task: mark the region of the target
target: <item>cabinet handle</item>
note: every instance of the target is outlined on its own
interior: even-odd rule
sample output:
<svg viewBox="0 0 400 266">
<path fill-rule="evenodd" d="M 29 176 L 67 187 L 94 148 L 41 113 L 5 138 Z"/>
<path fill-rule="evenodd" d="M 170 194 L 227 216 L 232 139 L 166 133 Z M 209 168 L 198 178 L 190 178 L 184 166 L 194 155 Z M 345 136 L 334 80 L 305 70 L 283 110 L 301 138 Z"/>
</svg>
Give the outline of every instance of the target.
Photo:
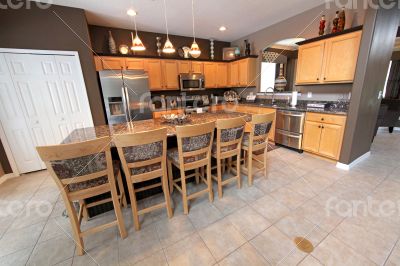
<svg viewBox="0 0 400 266">
<path fill-rule="evenodd" d="M 322 129 L 324 129 L 324 126 L 322 124 Z"/>
<path fill-rule="evenodd" d="M 324 80 L 326 80 L 326 77 L 324 77 Z"/>
<path fill-rule="evenodd" d="M 324 121 L 324 118 L 321 118 L 321 121 Z"/>
<path fill-rule="evenodd" d="M 321 128 L 321 125 L 319 125 L 318 128 Z"/>
<path fill-rule="evenodd" d="M 319 78 L 317 78 L 317 81 L 319 81 Z"/>
</svg>

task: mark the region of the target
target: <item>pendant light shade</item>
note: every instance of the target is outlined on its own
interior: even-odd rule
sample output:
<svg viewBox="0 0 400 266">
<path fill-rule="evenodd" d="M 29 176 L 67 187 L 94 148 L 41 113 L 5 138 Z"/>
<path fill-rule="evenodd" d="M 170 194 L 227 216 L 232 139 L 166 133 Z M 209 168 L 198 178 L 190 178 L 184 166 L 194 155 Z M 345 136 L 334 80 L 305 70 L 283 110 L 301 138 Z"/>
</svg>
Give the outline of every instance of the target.
<svg viewBox="0 0 400 266">
<path fill-rule="evenodd" d="M 132 51 L 142 51 L 146 50 L 145 46 L 144 45 L 136 33 L 135 39 L 133 36 L 133 33 L 131 32 L 132 45 L 131 48 Z"/>
<path fill-rule="evenodd" d="M 164 45 L 163 50 L 164 53 L 174 53 L 175 51 L 175 49 L 173 45 L 167 36 L 167 39 Z"/>
<path fill-rule="evenodd" d="M 166 0 L 163 1 L 164 5 L 164 15 L 165 19 L 166 31 L 167 38 L 162 51 L 164 52 L 162 53 L 174 53 L 175 51 L 175 49 L 172 43 L 169 38 L 168 30 L 167 15 L 166 4 Z"/>
<path fill-rule="evenodd" d="M 194 38 L 193 42 L 191 46 L 191 49 L 189 53 L 195 58 L 199 57 L 201 53 L 201 51 L 197 43 L 196 42 L 195 35 L 195 31 L 194 14 L 194 0 L 192 0 L 192 20 L 193 38 Z"/>
</svg>

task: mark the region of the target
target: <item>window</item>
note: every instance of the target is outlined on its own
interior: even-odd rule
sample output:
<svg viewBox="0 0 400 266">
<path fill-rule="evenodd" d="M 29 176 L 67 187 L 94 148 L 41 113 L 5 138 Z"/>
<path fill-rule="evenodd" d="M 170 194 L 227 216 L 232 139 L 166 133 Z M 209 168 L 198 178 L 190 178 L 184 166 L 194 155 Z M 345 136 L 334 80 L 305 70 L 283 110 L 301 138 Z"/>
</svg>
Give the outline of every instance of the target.
<svg viewBox="0 0 400 266">
<path fill-rule="evenodd" d="M 260 92 L 264 92 L 270 87 L 274 88 L 275 84 L 276 72 L 276 63 L 272 63 L 262 62 L 261 69 L 261 85 Z"/>
</svg>

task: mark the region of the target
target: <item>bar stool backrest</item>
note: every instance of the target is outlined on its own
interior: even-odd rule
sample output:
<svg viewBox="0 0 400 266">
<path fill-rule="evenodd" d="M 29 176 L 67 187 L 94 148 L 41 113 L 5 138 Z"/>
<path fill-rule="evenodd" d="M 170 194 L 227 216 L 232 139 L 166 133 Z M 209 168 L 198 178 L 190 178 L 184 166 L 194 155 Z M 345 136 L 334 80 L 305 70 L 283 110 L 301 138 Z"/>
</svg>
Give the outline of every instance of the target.
<svg viewBox="0 0 400 266">
<path fill-rule="evenodd" d="M 268 138 L 268 135 L 271 129 L 272 125 L 275 115 L 274 113 L 268 113 L 266 114 L 256 114 L 252 115 L 252 119 L 250 123 L 250 141 L 253 145 L 253 150 L 256 150 L 261 149 L 266 147 Z"/>
<path fill-rule="evenodd" d="M 162 172 L 166 167 L 167 134 L 167 129 L 165 128 L 154 130 L 136 133 L 124 134 L 114 136 L 114 142 L 117 148 L 125 174 L 131 176 L 133 182 L 140 182 L 157 177 L 161 177 L 163 172 Z"/>
<path fill-rule="evenodd" d="M 177 126 L 176 129 L 178 146 L 179 160 L 180 165 L 186 170 L 189 170 L 197 168 L 207 164 L 211 157 L 211 150 L 215 127 L 215 122 L 208 122 L 208 123 L 186 126 Z"/>
<path fill-rule="evenodd" d="M 231 156 L 240 150 L 240 146 L 244 132 L 246 121 L 246 117 L 246 116 L 228 119 L 221 119 L 217 120 L 216 124 L 217 132 L 217 154 L 223 153 L 227 156 Z"/>
</svg>

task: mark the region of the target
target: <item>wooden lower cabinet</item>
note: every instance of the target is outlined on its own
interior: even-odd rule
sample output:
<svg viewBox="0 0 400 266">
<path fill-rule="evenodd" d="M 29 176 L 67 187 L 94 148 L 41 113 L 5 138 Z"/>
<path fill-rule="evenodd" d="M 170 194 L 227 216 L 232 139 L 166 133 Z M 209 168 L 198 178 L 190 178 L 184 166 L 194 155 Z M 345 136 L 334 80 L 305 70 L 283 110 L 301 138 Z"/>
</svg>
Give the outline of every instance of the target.
<svg viewBox="0 0 400 266">
<path fill-rule="evenodd" d="M 309 113 L 307 113 L 306 118 L 303 137 L 303 142 L 302 146 L 303 150 L 319 155 L 332 159 L 339 160 L 344 131 L 346 118 L 344 116 L 332 115 Z"/>
<path fill-rule="evenodd" d="M 159 118 L 163 116 L 163 115 L 172 114 L 183 114 L 184 112 L 184 110 L 182 109 L 176 109 L 172 110 L 158 111 L 153 112 L 153 118 Z"/>
</svg>

